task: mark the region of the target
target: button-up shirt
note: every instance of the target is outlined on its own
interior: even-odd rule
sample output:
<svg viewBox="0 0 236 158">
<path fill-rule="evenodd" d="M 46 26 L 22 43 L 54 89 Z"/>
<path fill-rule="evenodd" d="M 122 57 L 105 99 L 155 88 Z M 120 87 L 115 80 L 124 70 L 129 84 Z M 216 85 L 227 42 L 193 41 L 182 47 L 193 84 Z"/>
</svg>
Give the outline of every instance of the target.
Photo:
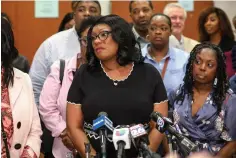
<svg viewBox="0 0 236 158">
<path fill-rule="evenodd" d="M 47 76 L 50 72 L 50 67 L 53 63 L 55 61 L 59 59 L 65 59 L 70 58 L 74 56 L 79 53 L 80 53 L 80 45 L 75 27 L 71 28 L 71 29 L 54 34 L 43 42 L 37 51 L 34 57 L 31 67 L 29 75 L 30 75 L 32 81 L 36 104 L 39 105 L 39 97 L 45 80 Z"/>
<path fill-rule="evenodd" d="M 180 49 L 189 53 L 191 52 L 194 47 L 198 44 L 199 44 L 199 42 L 190 38 L 186 37 L 182 35 L 181 34 L 181 38 L 180 42 L 174 35 L 171 35 L 169 38 L 169 45 L 172 47 Z"/>
<path fill-rule="evenodd" d="M 60 83 L 60 66 L 59 61 L 56 61 L 51 67 L 51 71 L 49 75 L 48 75 L 46 79 L 40 96 L 40 100 L 39 111 L 42 119 L 46 127 L 52 132 L 52 136 L 55 137 L 54 140 L 53 148 L 52 150 L 54 157 L 59 158 L 65 158 L 70 155 L 72 155 L 72 152 L 68 149 L 66 148 L 62 142 L 62 140 L 59 136 L 66 127 L 66 112 L 67 98 L 68 92 L 74 77 L 73 74 L 76 70 L 77 62 L 77 55 L 72 58 L 67 60 L 65 60 L 65 66 L 64 75 L 62 83 Z"/>
<path fill-rule="evenodd" d="M 184 39 L 182 35 L 181 36 L 181 40 L 180 41 L 173 35 L 172 34 L 169 38 L 169 42 L 170 46 L 176 48 L 180 49 L 184 51 L 185 50 L 184 43 Z"/>
<path fill-rule="evenodd" d="M 147 44 L 142 50 L 142 55 L 143 55 L 145 59 L 144 62 L 147 63 L 152 64 L 160 73 L 160 75 L 162 71 L 165 63 L 165 61 L 169 56 L 169 61 L 166 70 L 163 80 L 167 93 L 167 94 L 169 97 L 169 93 L 174 90 L 183 82 L 183 78 L 185 74 L 185 68 L 187 61 L 189 57 L 189 53 L 182 51 L 182 50 L 171 47 L 169 47 L 169 51 L 168 51 L 166 56 L 159 62 L 155 61 L 150 55 L 148 52 L 148 48 L 150 44 Z"/>
</svg>

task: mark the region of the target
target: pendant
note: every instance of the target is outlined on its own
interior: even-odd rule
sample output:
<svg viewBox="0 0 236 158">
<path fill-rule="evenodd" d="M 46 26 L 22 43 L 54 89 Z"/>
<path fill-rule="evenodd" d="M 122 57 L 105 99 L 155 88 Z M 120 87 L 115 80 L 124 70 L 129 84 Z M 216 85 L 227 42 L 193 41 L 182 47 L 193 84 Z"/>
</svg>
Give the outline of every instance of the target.
<svg viewBox="0 0 236 158">
<path fill-rule="evenodd" d="M 113 82 L 116 87 L 118 84 L 118 82 L 114 82 L 116 81 Z"/>
</svg>

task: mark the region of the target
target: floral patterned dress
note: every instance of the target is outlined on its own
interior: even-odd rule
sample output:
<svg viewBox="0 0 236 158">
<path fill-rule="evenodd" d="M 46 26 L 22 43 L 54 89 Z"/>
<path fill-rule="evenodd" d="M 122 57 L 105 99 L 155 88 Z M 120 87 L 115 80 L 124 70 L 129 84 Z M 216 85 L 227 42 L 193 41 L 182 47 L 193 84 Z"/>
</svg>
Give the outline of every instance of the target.
<svg viewBox="0 0 236 158">
<path fill-rule="evenodd" d="M 1 110 L 2 120 L 5 133 L 6 131 L 7 139 L 8 149 L 12 148 L 11 147 L 12 138 L 13 132 L 13 121 L 12 112 L 10 104 L 8 89 L 7 87 L 3 85 L 3 80 L 1 82 Z M 2 145 L 1 152 L 2 158 L 6 158 L 6 148 L 4 143 L 2 139 L 1 143 Z M 3 79 L 3 74 L 4 74 L 3 70 L 2 68 L 2 73 L 1 79 Z"/>
<path fill-rule="evenodd" d="M 12 142 L 12 138 L 14 130 L 13 121 L 12 111 L 10 103 L 8 87 L 4 85 L 3 84 L 3 80 L 4 70 L 2 67 L 1 74 L 1 111 L 3 126 L 5 133 L 6 131 L 7 138 L 7 142 L 9 153 L 10 151 L 10 150 Z M 23 152 L 21 156 L 21 158 L 37 158 L 36 154 L 34 152 L 29 146 L 25 146 Z M 6 147 L 3 141 L 2 136 L 1 139 L 1 145 L 2 143 L 1 152 L 1 157 L 3 158 L 7 158 L 6 151 Z"/>
<path fill-rule="evenodd" d="M 218 114 L 216 104 L 215 106 L 213 102 L 212 93 L 210 93 L 205 102 L 203 106 L 198 111 L 195 116 L 192 116 L 192 98 L 188 97 L 186 94 L 182 103 L 175 101 L 173 96 L 177 96 L 180 92 L 181 86 L 171 98 L 170 101 L 174 108 L 173 112 L 173 116 L 175 124 L 177 124 L 179 128 L 179 132 L 186 136 L 194 142 L 200 146 L 200 150 L 207 150 L 213 154 L 213 155 L 219 152 L 224 146 L 227 142 L 236 140 L 236 96 L 231 89 L 228 91 L 226 99 L 223 104 L 220 112 Z"/>
</svg>

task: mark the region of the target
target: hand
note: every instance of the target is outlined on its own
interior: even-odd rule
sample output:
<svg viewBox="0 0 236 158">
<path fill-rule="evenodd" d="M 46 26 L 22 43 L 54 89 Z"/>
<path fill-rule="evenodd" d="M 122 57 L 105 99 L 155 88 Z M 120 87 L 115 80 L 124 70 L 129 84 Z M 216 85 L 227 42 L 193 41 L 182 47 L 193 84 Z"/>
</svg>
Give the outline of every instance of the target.
<svg viewBox="0 0 236 158">
<path fill-rule="evenodd" d="M 99 154 L 91 152 L 90 154 L 90 158 L 100 158 Z M 73 151 L 73 156 L 76 157 L 80 154 L 79 153 L 76 149 L 73 149 L 72 153 Z"/>
<path fill-rule="evenodd" d="M 63 131 L 60 135 L 59 137 L 61 138 L 63 143 L 68 149 L 72 151 L 74 148 L 74 146 L 70 138 L 67 133 L 67 130 L 66 129 L 64 130 Z"/>
<path fill-rule="evenodd" d="M 192 153 L 192 154 L 187 157 L 189 158 L 214 158 L 209 152 L 203 151 L 201 152 Z M 216 157 L 217 157 L 217 156 L 216 155 Z"/>
<path fill-rule="evenodd" d="M 74 157 L 76 158 L 79 154 L 79 152 L 75 149 L 74 148 L 72 152 Z"/>
<path fill-rule="evenodd" d="M 170 153 L 166 155 L 165 158 L 180 158 L 180 156 L 176 153 Z"/>
<path fill-rule="evenodd" d="M 67 135 L 63 137 L 62 140 L 63 144 L 70 150 L 73 150 L 74 148 L 74 146 L 70 138 L 69 139 L 69 135 L 68 137 Z"/>
</svg>

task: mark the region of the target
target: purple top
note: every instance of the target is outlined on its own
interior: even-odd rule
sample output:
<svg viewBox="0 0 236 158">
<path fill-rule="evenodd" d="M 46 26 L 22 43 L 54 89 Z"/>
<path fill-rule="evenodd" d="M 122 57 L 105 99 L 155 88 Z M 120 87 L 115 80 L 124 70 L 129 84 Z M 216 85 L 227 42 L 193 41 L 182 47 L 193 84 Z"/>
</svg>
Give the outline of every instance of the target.
<svg viewBox="0 0 236 158">
<path fill-rule="evenodd" d="M 227 52 L 224 52 L 224 53 L 226 57 L 226 71 L 228 78 L 231 78 L 236 72 L 233 68 L 233 63 L 232 56 L 233 58 L 232 54 L 232 50 L 231 50 Z"/>
<path fill-rule="evenodd" d="M 181 133 L 189 138 L 196 143 L 199 144 L 200 150 L 209 150 L 212 154 L 216 154 L 228 141 L 236 141 L 236 114 L 235 116 L 236 110 L 236 95 L 230 89 L 222 106 L 221 111 L 218 115 L 217 110 L 217 106 L 213 102 L 212 93 L 210 93 L 205 102 L 205 103 L 193 117 L 192 114 L 192 98 L 188 97 L 186 93 L 183 103 L 175 101 L 173 106 L 174 108 L 173 114 L 174 122 L 178 124 Z M 171 98 L 173 104 L 173 98 L 179 94 L 181 90 L 177 90 L 175 94 Z"/>
</svg>

